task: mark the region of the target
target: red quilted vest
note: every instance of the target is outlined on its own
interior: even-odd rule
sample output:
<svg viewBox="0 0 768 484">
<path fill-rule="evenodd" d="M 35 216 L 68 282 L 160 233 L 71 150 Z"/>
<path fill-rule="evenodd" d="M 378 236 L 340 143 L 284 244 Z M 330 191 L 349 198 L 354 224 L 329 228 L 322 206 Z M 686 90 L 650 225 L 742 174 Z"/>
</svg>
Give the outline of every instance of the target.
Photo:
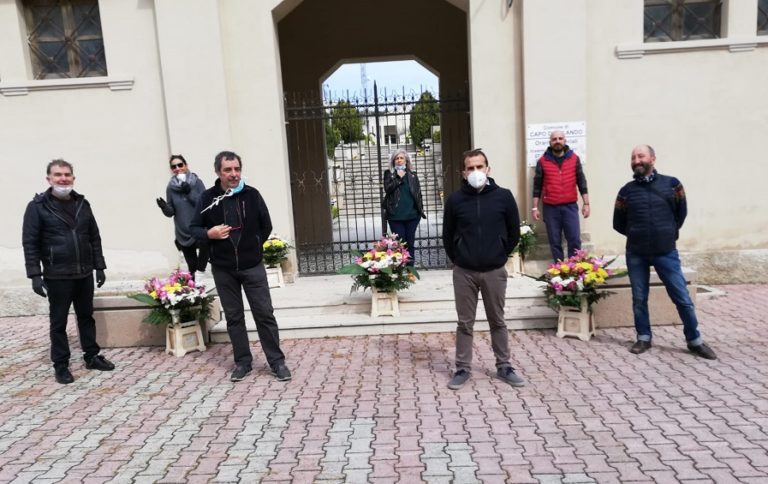
<svg viewBox="0 0 768 484">
<path fill-rule="evenodd" d="M 543 203 L 550 205 L 558 205 L 572 203 L 577 201 L 576 164 L 578 157 L 573 151 L 569 150 L 566 154 L 566 157 L 560 166 L 547 152 L 539 160 L 542 166 L 543 174 L 542 199 Z"/>
</svg>

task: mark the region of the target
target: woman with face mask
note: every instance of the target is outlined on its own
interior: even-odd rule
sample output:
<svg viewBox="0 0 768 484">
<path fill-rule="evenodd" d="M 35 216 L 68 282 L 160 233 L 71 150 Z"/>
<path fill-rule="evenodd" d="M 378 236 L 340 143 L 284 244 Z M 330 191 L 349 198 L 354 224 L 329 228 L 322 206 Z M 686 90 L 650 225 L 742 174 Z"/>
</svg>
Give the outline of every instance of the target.
<svg viewBox="0 0 768 484">
<path fill-rule="evenodd" d="M 200 196 L 205 190 L 205 186 L 195 173 L 190 172 L 186 161 L 182 155 L 171 155 L 169 162 L 172 175 L 167 185 L 166 194 L 167 201 L 160 197 L 156 201 L 165 216 L 174 218 L 175 230 L 175 245 L 183 254 L 189 271 L 197 282 L 204 278 L 208 260 L 208 244 L 195 240 L 191 233 L 189 226 L 194 215 L 195 207 Z"/>
<path fill-rule="evenodd" d="M 390 157 L 390 169 L 385 171 L 383 183 L 385 191 L 384 208 L 391 233 L 397 233 L 406 244 L 412 258 L 407 264 L 413 266 L 415 259 L 415 233 L 420 220 L 427 217 L 423 210 L 422 196 L 418 177 L 411 169 L 411 162 L 410 157 L 404 149 L 397 149 Z"/>
</svg>

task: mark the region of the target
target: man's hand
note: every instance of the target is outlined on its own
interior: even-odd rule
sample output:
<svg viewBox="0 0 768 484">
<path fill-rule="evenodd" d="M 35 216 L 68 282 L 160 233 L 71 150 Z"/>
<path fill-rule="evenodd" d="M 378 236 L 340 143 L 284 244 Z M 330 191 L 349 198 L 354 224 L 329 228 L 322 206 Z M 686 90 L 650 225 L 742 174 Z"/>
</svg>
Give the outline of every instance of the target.
<svg viewBox="0 0 768 484">
<path fill-rule="evenodd" d="M 160 197 L 156 199 L 157 206 L 158 205 L 163 211 L 167 210 L 168 206 L 167 202 L 161 197 Z"/>
<path fill-rule="evenodd" d="M 102 270 L 98 270 L 97 268 L 96 273 L 96 278 L 97 286 L 98 288 L 102 287 L 106 280 L 106 276 L 104 271 Z"/>
<path fill-rule="evenodd" d="M 588 204 L 584 204 L 581 211 L 584 218 L 588 218 L 590 215 L 590 205 Z"/>
<path fill-rule="evenodd" d="M 32 287 L 34 292 L 42 297 L 47 298 L 47 292 L 46 294 L 47 287 L 43 280 L 42 276 L 36 276 L 32 278 Z"/>
<path fill-rule="evenodd" d="M 224 239 L 228 238 L 231 228 L 229 225 L 222 224 L 213 227 L 208 230 L 207 234 L 209 239 Z"/>
<path fill-rule="evenodd" d="M 183 193 L 187 194 L 191 191 L 191 187 L 189 183 L 186 182 L 182 182 L 180 185 L 180 189 Z"/>
<path fill-rule="evenodd" d="M 540 219 L 540 210 L 539 212 L 538 208 L 534 207 L 531 212 L 532 213 L 532 217 L 534 221 L 539 221 Z"/>
</svg>

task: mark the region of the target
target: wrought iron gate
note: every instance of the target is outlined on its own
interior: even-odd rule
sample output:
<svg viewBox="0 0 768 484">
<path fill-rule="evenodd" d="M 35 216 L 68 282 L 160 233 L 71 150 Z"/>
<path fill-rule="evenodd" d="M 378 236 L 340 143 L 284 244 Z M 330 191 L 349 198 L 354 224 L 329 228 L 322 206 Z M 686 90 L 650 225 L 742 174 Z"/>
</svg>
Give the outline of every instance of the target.
<svg viewBox="0 0 768 484">
<path fill-rule="evenodd" d="M 421 93 L 379 93 L 375 84 L 373 96 L 334 98 L 313 93 L 287 94 L 285 98 L 287 134 L 297 254 L 300 273 L 334 273 L 343 265 L 351 262 L 355 252 L 369 248 L 387 229 L 382 209 L 383 191 L 383 172 L 388 169 L 390 153 L 403 148 L 410 154 L 412 167 L 419 177 L 427 220 L 421 220 L 416 233 L 415 254 L 417 268 L 446 268 L 447 262 L 442 245 L 443 200 L 460 183 L 461 153 L 470 146 L 468 97 L 466 93 L 435 99 L 423 98 Z M 416 145 L 411 137 L 410 126 L 413 110 L 418 104 L 420 112 L 434 113 L 440 124 L 428 128 L 427 137 Z"/>
</svg>

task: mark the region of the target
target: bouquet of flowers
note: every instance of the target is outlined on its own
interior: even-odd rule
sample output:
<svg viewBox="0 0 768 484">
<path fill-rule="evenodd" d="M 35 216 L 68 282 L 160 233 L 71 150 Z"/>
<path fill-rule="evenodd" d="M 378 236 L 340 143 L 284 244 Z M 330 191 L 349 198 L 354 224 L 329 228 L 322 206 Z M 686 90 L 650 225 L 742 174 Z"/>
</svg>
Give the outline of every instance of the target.
<svg viewBox="0 0 768 484">
<path fill-rule="evenodd" d="M 285 260 L 287 259 L 288 252 L 291 247 L 288 242 L 275 235 L 271 235 L 263 244 L 263 255 L 264 263 L 269 267 L 275 267 L 281 264 Z"/>
<path fill-rule="evenodd" d="M 545 290 L 548 305 L 557 311 L 562 306 L 580 308 L 584 298 L 590 310 L 593 303 L 609 295 L 609 291 L 597 291 L 598 286 L 603 285 L 610 278 L 623 275 L 624 271 L 617 272 L 607 267 L 616 259 L 608 260 L 590 255 L 585 251 L 580 250 L 573 256 L 565 260 L 551 264 L 546 273 L 538 279 L 547 283 Z"/>
<path fill-rule="evenodd" d="M 522 260 L 525 260 L 527 256 L 531 254 L 535 247 L 537 239 L 536 234 L 534 231 L 535 225 L 524 220 L 520 225 L 520 239 L 517 245 L 513 251 L 513 253 L 519 253 Z"/>
<path fill-rule="evenodd" d="M 196 319 L 202 323 L 208 318 L 214 296 L 206 294 L 204 285 L 197 285 L 189 272 L 177 270 L 166 279 L 152 278 L 144 285 L 144 292 L 128 296 L 128 297 L 152 306 L 151 311 L 143 321 L 156 325 L 172 323 L 171 311 L 180 311 L 181 321 Z"/>
<path fill-rule="evenodd" d="M 353 281 L 351 291 L 373 287 L 382 292 L 391 292 L 405 289 L 415 282 L 419 277 L 418 273 L 415 268 L 407 265 L 411 257 L 403 242 L 398 239 L 398 234 L 388 234 L 376 242 L 370 250 L 362 253 L 354 258 L 354 263 L 346 265 L 340 269 L 339 273 L 352 275 Z"/>
</svg>

